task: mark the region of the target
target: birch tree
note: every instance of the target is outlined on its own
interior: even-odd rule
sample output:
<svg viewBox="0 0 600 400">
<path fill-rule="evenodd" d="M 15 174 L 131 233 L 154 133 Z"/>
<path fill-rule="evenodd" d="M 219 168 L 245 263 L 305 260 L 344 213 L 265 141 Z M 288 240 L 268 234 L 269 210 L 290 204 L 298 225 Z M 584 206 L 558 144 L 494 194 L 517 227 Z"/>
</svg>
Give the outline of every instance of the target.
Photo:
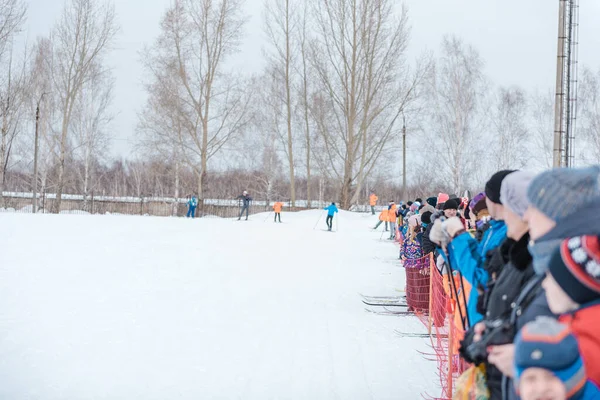
<svg viewBox="0 0 600 400">
<path fill-rule="evenodd" d="M 18 130 L 16 122 L 17 118 L 22 111 L 24 97 L 23 86 L 25 75 L 25 69 L 17 67 L 14 61 L 12 43 L 15 36 L 21 29 L 26 17 L 27 8 L 23 0 L 0 0 L 0 66 L 3 72 L 0 81 L 0 111 L 2 115 L 0 145 L 0 202 L 4 189 L 6 172 L 8 168 L 11 149 Z"/>
<path fill-rule="evenodd" d="M 493 153 L 496 159 L 495 170 L 512 169 L 522 169 L 527 163 L 528 154 L 526 142 L 529 134 L 527 124 L 527 103 L 525 94 L 519 87 L 508 88 L 500 87 L 496 95 L 495 104 L 492 116 L 492 125 L 495 136 L 496 145 L 493 149 Z"/>
<path fill-rule="evenodd" d="M 536 163 L 539 168 L 546 169 L 552 168 L 553 160 L 553 141 L 554 119 L 554 102 L 555 96 L 553 92 L 549 91 L 545 93 L 537 92 L 532 95 L 530 101 L 530 116 L 531 126 L 530 130 L 531 134 L 531 144 L 532 158 Z"/>
<path fill-rule="evenodd" d="M 300 78 L 299 92 L 300 106 L 299 108 L 301 124 L 303 127 L 305 150 L 305 161 L 307 189 L 307 207 L 311 209 L 311 202 L 312 198 L 311 193 L 311 136 L 312 132 L 310 120 L 310 112 L 309 93 L 310 89 L 309 82 L 310 75 L 309 54 L 310 49 L 308 41 L 309 40 L 308 31 L 308 8 L 305 4 L 303 11 L 299 33 L 299 37 L 300 66 L 298 66 Z"/>
<path fill-rule="evenodd" d="M 227 57 L 238 51 L 244 20 L 241 14 L 242 0 L 176 0 L 167 11 L 161 23 L 161 34 L 154 46 L 146 51 L 144 56 L 146 69 L 150 72 L 153 91 L 164 92 L 159 96 L 170 101 L 163 103 L 171 114 L 177 115 L 181 128 L 180 132 L 172 132 L 168 140 L 177 142 L 180 158 L 193 170 L 197 178 L 200 207 L 203 203 L 209 160 L 221 151 L 225 144 L 242 132 L 248 121 L 248 104 L 251 98 L 245 91 L 245 83 L 225 69 Z M 174 84 L 166 79 L 163 71 L 173 71 Z"/>
<path fill-rule="evenodd" d="M 61 121 L 59 129 L 60 133 L 60 147 L 58 163 L 58 184 L 54 212 L 59 212 L 65 183 L 65 164 L 69 147 L 69 140 L 72 118 L 78 98 L 85 84 L 91 80 L 96 73 L 104 68 L 103 61 L 112 44 L 118 30 L 114 8 L 112 3 L 101 0 L 69 0 L 53 33 L 51 41 L 54 47 L 53 72 L 54 90 L 60 104 Z"/>
<path fill-rule="evenodd" d="M 486 91 L 486 82 L 483 72 L 483 61 L 477 50 L 466 44 L 456 37 L 444 37 L 440 54 L 429 80 L 427 103 L 430 107 L 428 129 L 431 136 L 430 141 L 432 145 L 431 152 L 436 156 L 438 172 L 448 178 L 454 193 L 462 193 L 468 183 L 467 179 L 475 171 L 477 154 L 478 135 L 483 128 L 482 107 Z"/>
<path fill-rule="evenodd" d="M 77 98 L 73 118 L 74 151 L 77 159 L 82 164 L 82 171 L 80 171 L 81 183 L 80 189 L 84 196 L 84 207 L 87 207 L 87 200 L 94 186 L 95 166 L 107 154 L 110 142 L 109 131 L 113 116 L 109 108 L 113 99 L 114 80 L 109 71 L 102 73 L 94 73 L 90 79 L 83 87 Z"/>
<path fill-rule="evenodd" d="M 271 112 L 282 115 L 282 124 L 278 124 L 274 128 L 284 144 L 284 149 L 288 159 L 290 192 L 292 207 L 295 207 L 296 196 L 295 179 L 294 146 L 294 136 L 292 127 L 293 107 L 294 100 L 292 96 L 293 92 L 295 70 L 293 64 L 295 60 L 298 24 L 298 14 L 299 2 L 295 0 L 265 0 L 265 30 L 270 46 L 266 54 L 274 84 L 281 87 L 273 91 Z"/>
<path fill-rule="evenodd" d="M 581 134 L 577 144 L 581 149 L 583 159 L 587 163 L 600 163 L 600 70 L 595 72 L 585 66 L 582 71 L 580 80 L 579 91 L 579 111 L 578 130 Z"/>
<path fill-rule="evenodd" d="M 315 0 L 313 4 L 316 29 L 315 37 L 311 39 L 311 63 L 315 72 L 315 89 L 321 92 L 319 101 L 313 103 L 313 107 L 321 107 L 314 113 L 320 116 L 316 124 L 325 156 L 318 162 L 341 182 L 340 201 L 342 208 L 348 209 L 358 198 L 365 180 L 380 159 L 380 155 L 398 133 L 402 114 L 416 98 L 417 88 L 427 71 L 427 65 L 422 65 L 413 74 L 407 66 L 406 51 L 409 40 L 408 12 L 403 6 L 399 13 L 395 13 L 395 2 L 391 0 Z"/>
</svg>

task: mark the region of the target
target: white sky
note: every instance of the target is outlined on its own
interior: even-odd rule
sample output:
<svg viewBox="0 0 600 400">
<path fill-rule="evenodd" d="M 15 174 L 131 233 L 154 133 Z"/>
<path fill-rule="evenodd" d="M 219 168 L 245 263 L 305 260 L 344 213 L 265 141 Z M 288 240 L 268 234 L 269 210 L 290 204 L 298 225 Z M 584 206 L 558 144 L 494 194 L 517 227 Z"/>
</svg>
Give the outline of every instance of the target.
<svg viewBox="0 0 600 400">
<path fill-rule="evenodd" d="M 404 0 L 408 7 L 412 32 L 410 51 L 411 58 L 415 58 L 425 50 L 437 50 L 444 34 L 455 34 L 476 47 L 486 61 L 486 72 L 493 82 L 500 85 L 519 85 L 529 90 L 538 89 L 548 90 L 554 87 L 558 20 L 558 1 L 544 0 Z M 158 33 L 161 16 L 169 4 L 170 0 L 115 0 L 121 31 L 116 41 L 116 48 L 108 61 L 115 67 L 116 85 L 114 107 L 118 114 L 114 124 L 113 154 L 126 157 L 130 152 L 137 120 L 137 112 L 143 107 L 145 96 L 141 82 L 143 73 L 139 60 L 139 53 L 143 46 L 152 44 Z M 250 73 L 259 72 L 262 66 L 262 55 L 261 50 L 264 40 L 262 28 L 262 10 L 263 0 L 246 0 L 247 13 L 250 19 L 246 27 L 247 34 L 241 52 L 233 62 L 235 66 Z M 580 62 L 594 68 L 600 67 L 600 5 L 598 1 L 582 1 L 580 20 Z M 30 42 L 39 35 L 48 33 L 57 19 L 64 4 L 62 0 L 29 0 L 29 12 L 26 27 Z"/>
</svg>

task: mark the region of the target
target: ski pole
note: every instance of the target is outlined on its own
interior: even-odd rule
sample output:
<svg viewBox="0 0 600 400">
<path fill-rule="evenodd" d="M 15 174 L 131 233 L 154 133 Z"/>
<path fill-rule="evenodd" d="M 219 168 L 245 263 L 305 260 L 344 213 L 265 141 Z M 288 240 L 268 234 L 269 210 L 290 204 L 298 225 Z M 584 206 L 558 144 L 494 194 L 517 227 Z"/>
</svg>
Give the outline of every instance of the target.
<svg viewBox="0 0 600 400">
<path fill-rule="evenodd" d="M 462 327 L 465 332 L 467 328 L 465 324 L 465 317 L 464 317 L 462 308 L 460 304 L 459 298 L 454 278 L 453 270 L 449 260 L 449 258 L 447 262 L 448 274 L 448 279 L 452 289 L 456 303 L 456 307 L 457 307 L 460 315 Z"/>
<path fill-rule="evenodd" d="M 271 214 L 271 212 L 269 212 L 263 222 L 266 222 L 270 216 Z"/>
<path fill-rule="evenodd" d="M 381 235 L 380 236 L 380 241 L 381 241 L 383 236 L 386 231 L 385 232 L 385 227 L 382 231 Z"/>
<path fill-rule="evenodd" d="M 322 217 L 323 213 L 321 213 L 318 220 L 317 221 L 314 227 L 313 226 L 313 230 L 315 230 L 319 223 Z"/>
</svg>

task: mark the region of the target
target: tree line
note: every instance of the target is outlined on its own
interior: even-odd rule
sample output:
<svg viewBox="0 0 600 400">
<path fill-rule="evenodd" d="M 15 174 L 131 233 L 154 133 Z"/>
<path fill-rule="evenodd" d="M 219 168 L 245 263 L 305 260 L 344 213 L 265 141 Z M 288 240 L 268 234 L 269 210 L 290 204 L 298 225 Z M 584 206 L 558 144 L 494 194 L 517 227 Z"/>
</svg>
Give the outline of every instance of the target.
<svg viewBox="0 0 600 400">
<path fill-rule="evenodd" d="M 505 168 L 547 168 L 552 164 L 553 96 L 551 90 L 531 93 L 517 86 L 498 87 L 485 75 L 485 60 L 466 38 L 445 36 L 437 52 L 425 52 L 414 60 L 408 54 L 411 21 L 407 7 L 392 0 L 266 0 L 262 12 L 265 43 L 261 57 L 265 68 L 253 75 L 233 66 L 246 32 L 243 0 L 173 0 L 160 20 L 160 35 L 140 52 L 147 102 L 134 106 L 139 115 L 134 150 L 126 160 L 115 160 L 110 155 L 115 77 L 106 60 L 120 36 L 114 4 L 107 0 L 67 0 L 51 33 L 19 48 L 19 41 L 27 16 L 26 0 L 0 0 L 0 103 L 2 140 L 0 144 L 0 202 L 3 191 L 51 191 L 57 193 L 56 212 L 63 193 L 178 197 L 196 193 L 200 200 L 231 196 L 245 188 L 267 200 L 288 200 L 293 207 L 297 200 L 336 200 L 344 209 L 365 200 L 371 190 L 395 200 L 443 189 L 457 194 L 467 189 L 476 190 L 492 171 Z M 581 70 L 576 161 L 580 163 L 600 163 L 600 74 L 585 67 Z M 403 127 L 406 131 L 408 192 L 402 193 L 401 147 Z"/>
</svg>

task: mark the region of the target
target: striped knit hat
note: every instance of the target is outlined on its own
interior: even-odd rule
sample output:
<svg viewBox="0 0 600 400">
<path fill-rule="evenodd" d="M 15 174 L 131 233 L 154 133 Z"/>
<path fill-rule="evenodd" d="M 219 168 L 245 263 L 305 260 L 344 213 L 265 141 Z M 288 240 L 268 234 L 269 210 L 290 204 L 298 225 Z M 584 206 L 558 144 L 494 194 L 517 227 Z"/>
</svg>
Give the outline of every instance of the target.
<svg viewBox="0 0 600 400">
<path fill-rule="evenodd" d="M 589 205 L 600 201 L 600 165 L 591 167 L 574 169 L 568 168 L 557 168 L 541 173 L 531 183 L 527 191 L 527 196 L 530 204 L 548 217 L 557 222 L 570 215 L 581 210 Z"/>
<path fill-rule="evenodd" d="M 550 317 L 539 317 L 534 321 L 527 323 L 517 335 L 515 341 L 515 355 L 516 387 L 519 388 L 519 381 L 524 371 L 529 368 L 541 368 L 550 371 L 565 384 L 567 393 L 567 399 L 579 399 L 583 394 L 587 380 L 583 361 L 580 355 L 577 341 L 567 326 Z"/>
<path fill-rule="evenodd" d="M 556 250 L 551 259 L 548 269 L 557 283 L 572 300 L 579 304 L 584 304 L 595 300 L 600 299 L 600 239 L 596 236 L 580 236 L 565 240 L 561 243 L 560 248 Z"/>
</svg>

